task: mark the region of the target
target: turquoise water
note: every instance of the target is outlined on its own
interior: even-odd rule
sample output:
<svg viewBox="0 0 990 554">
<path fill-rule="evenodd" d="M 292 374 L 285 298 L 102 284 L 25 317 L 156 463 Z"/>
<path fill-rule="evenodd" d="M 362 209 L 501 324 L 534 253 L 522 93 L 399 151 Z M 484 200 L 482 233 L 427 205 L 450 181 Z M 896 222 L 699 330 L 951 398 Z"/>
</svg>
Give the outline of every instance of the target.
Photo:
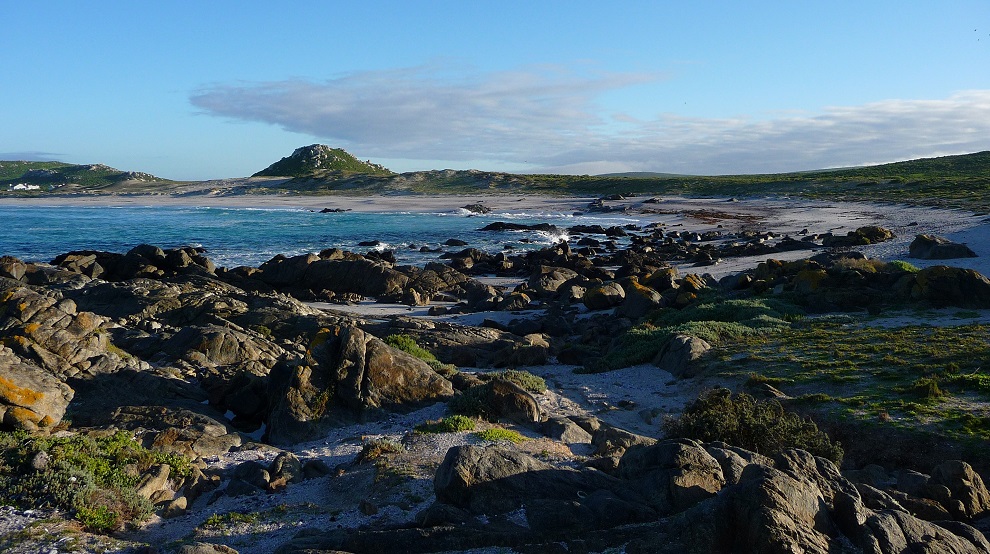
<svg viewBox="0 0 990 554">
<path fill-rule="evenodd" d="M 97 250 L 124 252 L 139 244 L 146 243 L 166 248 L 191 245 L 204 247 L 218 266 L 234 267 L 244 265 L 256 266 L 278 254 L 297 255 L 335 247 L 364 253 L 372 248 L 358 246 L 358 242 L 376 240 L 384 244 L 377 248 L 393 250 L 399 262 L 421 264 L 437 258 L 438 254 L 420 254 L 418 247 L 437 248 L 450 237 L 464 240 L 472 247 L 491 252 L 503 251 L 508 243 L 518 251 L 545 246 L 560 238 L 537 232 L 480 232 L 480 228 L 494 221 L 510 221 L 530 224 L 547 222 L 562 228 L 580 224 L 619 225 L 640 222 L 632 217 L 581 216 L 559 213 L 499 213 L 472 215 L 465 211 L 446 213 L 366 213 L 352 212 L 323 214 L 303 209 L 276 209 L 192 207 L 48 207 L 0 205 L 0 255 L 11 255 L 27 261 L 49 261 L 58 254 L 74 250 Z M 460 247 L 445 247 L 456 252 Z"/>
</svg>

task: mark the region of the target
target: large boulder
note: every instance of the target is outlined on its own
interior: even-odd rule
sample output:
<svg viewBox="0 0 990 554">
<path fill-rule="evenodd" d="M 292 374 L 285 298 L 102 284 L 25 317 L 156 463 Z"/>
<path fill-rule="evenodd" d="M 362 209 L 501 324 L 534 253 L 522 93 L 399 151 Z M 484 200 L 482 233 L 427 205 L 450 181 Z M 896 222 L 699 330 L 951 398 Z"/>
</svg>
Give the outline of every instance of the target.
<svg viewBox="0 0 990 554">
<path fill-rule="evenodd" d="M 488 448 L 467 445 L 450 448 L 436 472 L 434 486 L 438 500 L 478 513 L 491 514 L 505 513 L 520 508 L 536 499 L 569 501 L 578 499 L 597 489 L 610 489 L 616 484 L 617 479 L 593 470 L 579 470 L 555 467 L 521 452 L 493 446 Z"/>
<path fill-rule="evenodd" d="M 910 294 L 914 299 L 927 301 L 936 307 L 952 306 L 970 308 L 990 308 L 990 280 L 975 270 L 955 267 L 941 266 L 933 266 L 919 271 L 915 276 L 915 282 Z"/>
<path fill-rule="evenodd" d="M 401 293 L 409 282 L 409 278 L 390 267 L 385 263 L 358 257 L 354 259 L 332 260 L 320 260 L 308 265 L 301 283 L 312 290 L 328 290 L 338 293 L 354 293 L 369 297 L 378 297 Z"/>
<path fill-rule="evenodd" d="M 60 422 L 74 393 L 70 387 L 34 364 L 19 358 L 8 348 L 0 346 L 0 423 L 0 427 L 29 430 L 34 431 L 51 428 Z"/>
<path fill-rule="evenodd" d="M 700 366 L 696 362 L 711 350 L 711 345 L 706 341 L 700 338 L 688 335 L 678 334 L 671 338 L 662 348 L 652 363 L 677 377 L 695 377 Z"/>
<path fill-rule="evenodd" d="M 621 304 L 626 296 L 625 290 L 619 283 L 613 282 L 608 282 L 601 285 L 589 288 L 582 298 L 584 305 L 590 310 L 600 310 L 612 308 Z"/>
<path fill-rule="evenodd" d="M 700 445 L 689 441 L 664 441 L 656 444 L 632 446 L 626 450 L 619 462 L 618 476 L 628 481 L 624 484 L 629 492 L 642 495 L 644 503 L 663 515 L 683 511 L 716 494 L 726 484 L 719 462 Z"/>
<path fill-rule="evenodd" d="M 977 254 L 964 244 L 956 243 L 944 238 L 933 235 L 925 234 L 918 234 L 909 247 L 909 256 L 913 258 L 926 259 L 949 259 L 977 257 Z"/>
<path fill-rule="evenodd" d="M 933 469 L 927 489 L 936 493 L 931 495 L 950 511 L 954 517 L 964 519 L 977 518 L 990 511 L 990 495 L 981 477 L 968 463 L 958 460 L 950 460 L 940 464 Z"/>
<path fill-rule="evenodd" d="M 615 309 L 615 315 L 632 319 L 637 319 L 642 317 L 651 311 L 663 306 L 663 298 L 661 294 L 651 288 L 642 285 L 634 278 L 630 278 L 623 288 L 626 294 L 624 301 Z"/>
</svg>

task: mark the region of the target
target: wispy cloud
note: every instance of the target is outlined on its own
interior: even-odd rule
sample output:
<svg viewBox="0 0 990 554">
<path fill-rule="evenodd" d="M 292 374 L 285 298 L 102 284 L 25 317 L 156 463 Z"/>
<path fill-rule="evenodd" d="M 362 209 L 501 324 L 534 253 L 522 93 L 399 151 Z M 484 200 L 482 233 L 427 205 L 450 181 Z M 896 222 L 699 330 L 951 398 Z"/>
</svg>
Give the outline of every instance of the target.
<svg viewBox="0 0 990 554">
<path fill-rule="evenodd" d="M 191 97 L 192 104 L 210 114 L 241 120 L 265 122 L 351 148 L 363 156 L 428 160 L 490 160 L 494 163 L 531 164 L 538 170 L 585 173 L 626 170 L 713 174 L 718 173 L 769 172 L 844 166 L 990 149 L 990 90 L 964 91 L 939 100 L 889 100 L 856 106 L 825 107 L 820 113 L 761 119 L 716 119 L 665 115 L 646 121 L 604 112 L 598 101 L 602 93 L 660 79 L 658 75 L 613 73 L 581 75 L 557 68 L 457 76 L 426 67 L 350 74 L 322 82 L 304 80 L 216 85 L 202 89 Z"/>
<path fill-rule="evenodd" d="M 12 152 L 0 152 L 0 160 L 17 161 L 55 161 L 62 157 L 61 154 L 39 151 L 16 151 Z"/>
</svg>

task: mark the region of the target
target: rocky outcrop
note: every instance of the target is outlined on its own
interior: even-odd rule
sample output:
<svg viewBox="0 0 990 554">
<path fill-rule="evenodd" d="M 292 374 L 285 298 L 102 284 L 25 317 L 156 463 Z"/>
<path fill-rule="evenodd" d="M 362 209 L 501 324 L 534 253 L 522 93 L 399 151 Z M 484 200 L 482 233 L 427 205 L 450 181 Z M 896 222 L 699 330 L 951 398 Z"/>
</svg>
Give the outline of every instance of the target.
<svg viewBox="0 0 990 554">
<path fill-rule="evenodd" d="M 913 258 L 926 259 L 950 259 L 975 257 L 978 255 L 964 244 L 955 243 L 944 238 L 933 235 L 925 234 L 918 234 L 909 246 L 909 256 Z"/>
<path fill-rule="evenodd" d="M 36 365 L 17 357 L 11 349 L 0 346 L 0 423 L 0 427 L 35 431 L 49 429 L 60 422 L 74 393 L 68 385 L 54 377 Z"/>
</svg>

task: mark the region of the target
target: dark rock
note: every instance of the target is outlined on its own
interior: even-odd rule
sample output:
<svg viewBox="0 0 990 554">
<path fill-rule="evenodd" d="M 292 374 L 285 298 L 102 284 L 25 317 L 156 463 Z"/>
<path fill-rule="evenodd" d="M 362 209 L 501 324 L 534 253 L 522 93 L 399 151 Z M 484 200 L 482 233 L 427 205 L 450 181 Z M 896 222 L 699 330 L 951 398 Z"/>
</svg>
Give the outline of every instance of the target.
<svg viewBox="0 0 990 554">
<path fill-rule="evenodd" d="M 976 257 L 978 255 L 964 244 L 955 243 L 941 237 L 925 234 L 918 234 L 909 247 L 909 256 L 913 258 L 928 259 L 950 259 Z"/>
<path fill-rule="evenodd" d="M 664 346 L 653 361 L 653 364 L 671 373 L 676 377 L 688 378 L 696 376 L 700 366 L 696 362 L 711 350 L 711 345 L 702 339 L 692 336 L 679 334 L 671 338 Z"/>
</svg>

